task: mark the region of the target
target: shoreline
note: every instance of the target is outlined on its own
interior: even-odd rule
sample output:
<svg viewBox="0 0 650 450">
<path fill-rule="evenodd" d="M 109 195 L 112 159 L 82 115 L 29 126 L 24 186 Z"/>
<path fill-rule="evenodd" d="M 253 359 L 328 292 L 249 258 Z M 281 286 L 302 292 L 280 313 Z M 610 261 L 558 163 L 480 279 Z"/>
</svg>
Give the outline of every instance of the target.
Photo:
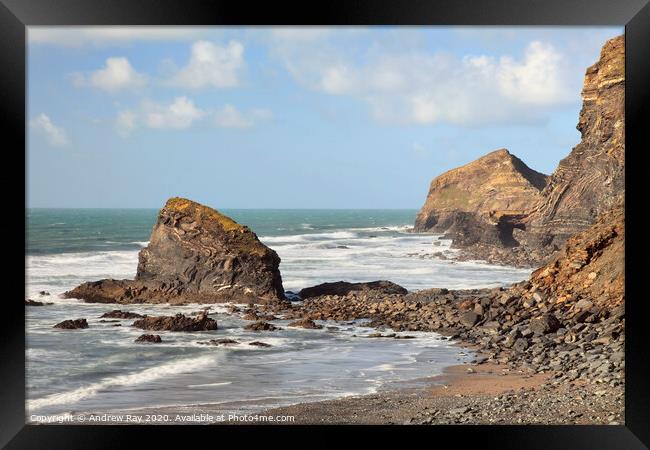
<svg viewBox="0 0 650 450">
<path fill-rule="evenodd" d="M 573 425 L 586 424 L 617 425 L 624 424 L 624 390 L 622 386 L 605 389 L 583 382 L 551 382 L 554 373 L 536 373 L 523 369 L 513 369 L 501 364 L 481 363 L 448 366 L 441 375 L 425 379 L 427 385 L 423 387 L 393 389 L 370 394 L 316 402 L 302 403 L 265 410 L 262 414 L 272 416 L 292 415 L 296 420 L 289 425 L 337 425 L 425 425 L 460 424 L 469 425 L 492 424 L 534 424 L 553 425 L 558 424 Z"/>
<path fill-rule="evenodd" d="M 136 409 L 125 412 L 108 412 L 86 413 L 84 420 L 68 420 L 62 424 L 91 425 L 139 424 L 150 425 L 251 425 L 415 425 L 448 424 L 587 424 L 624 425 L 623 407 L 624 391 L 622 387 L 604 389 L 584 382 L 552 382 L 554 373 L 537 373 L 524 369 L 513 369 L 502 364 L 479 362 L 448 366 L 439 375 L 394 383 L 418 383 L 424 385 L 381 389 L 376 393 L 347 396 L 334 399 L 294 404 L 266 409 L 261 411 L 237 414 L 241 419 L 217 418 L 224 413 L 215 411 L 218 405 L 185 405 Z M 241 420 L 242 416 L 255 417 L 292 417 L 292 421 Z M 104 416 L 112 416 L 114 420 L 89 420 L 89 416 Z M 169 420 L 151 420 L 150 416 L 169 416 Z M 200 418 L 201 415 L 214 417 L 212 421 Z M 186 419 L 194 415 L 198 420 Z M 31 424 L 45 424 L 31 420 Z M 185 418 L 178 421 L 177 415 Z"/>
</svg>

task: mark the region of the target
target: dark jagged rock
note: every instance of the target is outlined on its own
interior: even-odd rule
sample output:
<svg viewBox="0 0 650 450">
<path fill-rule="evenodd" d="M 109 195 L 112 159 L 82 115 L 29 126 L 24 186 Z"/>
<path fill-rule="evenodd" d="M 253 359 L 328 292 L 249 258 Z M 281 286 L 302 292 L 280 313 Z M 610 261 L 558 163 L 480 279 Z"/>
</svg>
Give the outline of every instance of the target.
<svg viewBox="0 0 650 450">
<path fill-rule="evenodd" d="M 346 295 L 352 292 L 357 292 L 381 294 L 406 294 L 408 291 L 404 288 L 396 284 L 389 281 L 380 280 L 371 282 L 359 283 L 352 283 L 341 281 L 337 282 L 325 283 L 315 286 L 302 289 L 299 294 L 302 299 L 326 295 Z"/>
<path fill-rule="evenodd" d="M 143 334 L 136 339 L 135 342 L 140 343 L 144 342 L 151 343 L 161 343 L 162 341 L 161 337 L 158 335 L 147 334 Z"/>
<path fill-rule="evenodd" d="M 253 321 L 258 321 L 262 320 L 264 321 L 275 320 L 278 318 L 272 314 L 268 314 L 260 313 L 256 311 L 251 311 L 253 312 L 249 312 L 242 316 L 243 321 L 244 320 Z"/>
<path fill-rule="evenodd" d="M 252 341 L 254 342 L 250 342 L 248 345 L 252 346 L 263 347 L 271 347 L 271 344 L 266 343 L 258 341 Z"/>
<path fill-rule="evenodd" d="M 530 320 L 530 329 L 536 334 L 541 335 L 555 332 L 561 327 L 561 323 L 559 321 L 554 315 L 550 314 L 545 314 Z"/>
<path fill-rule="evenodd" d="M 107 312 L 101 315 L 100 318 L 105 318 L 126 319 L 130 319 L 141 318 L 145 316 L 139 314 L 125 311 L 117 310 L 112 310 L 114 311 Z"/>
<path fill-rule="evenodd" d="M 323 329 L 322 325 L 320 325 L 316 324 L 313 320 L 309 319 L 300 319 L 302 320 L 297 320 L 292 322 L 287 325 L 289 327 L 296 327 L 308 329 Z"/>
<path fill-rule="evenodd" d="M 45 303 L 37 301 L 30 299 L 25 299 L 25 305 L 28 306 L 43 306 L 44 304 Z"/>
<path fill-rule="evenodd" d="M 186 331 L 190 332 L 197 331 L 217 330 L 217 321 L 205 315 L 194 317 L 188 317 L 180 313 L 173 316 L 159 316 L 145 317 L 134 322 L 132 326 L 147 330 Z"/>
<path fill-rule="evenodd" d="M 159 214 L 147 247 L 141 250 L 135 280 L 119 280 L 107 279 L 83 284 L 63 295 L 68 298 L 78 298 L 89 302 L 112 303 L 159 303 L 218 302 L 227 301 L 251 303 L 261 303 L 285 301 L 279 267 L 280 259 L 274 251 L 263 245 L 252 231 L 213 209 L 183 198 L 171 198 Z"/>
<path fill-rule="evenodd" d="M 88 324 L 86 318 L 80 318 L 82 319 L 65 320 L 55 325 L 54 324 L 54 328 L 65 329 L 69 330 L 76 329 L 83 329 L 88 328 Z"/>
<path fill-rule="evenodd" d="M 248 325 L 244 327 L 244 329 L 252 331 L 273 331 L 281 329 L 267 322 L 261 321 L 259 321 Z"/>
<path fill-rule="evenodd" d="M 459 320 L 461 324 L 462 324 L 466 327 L 470 328 L 472 327 L 479 321 L 480 317 L 478 314 L 472 311 L 467 311 L 461 315 Z"/>
<path fill-rule="evenodd" d="M 207 341 L 199 341 L 196 343 L 203 345 L 211 345 L 215 346 L 224 345 L 234 345 L 239 343 L 239 341 L 231 339 L 226 338 L 223 338 L 219 339 L 215 339 Z"/>
</svg>

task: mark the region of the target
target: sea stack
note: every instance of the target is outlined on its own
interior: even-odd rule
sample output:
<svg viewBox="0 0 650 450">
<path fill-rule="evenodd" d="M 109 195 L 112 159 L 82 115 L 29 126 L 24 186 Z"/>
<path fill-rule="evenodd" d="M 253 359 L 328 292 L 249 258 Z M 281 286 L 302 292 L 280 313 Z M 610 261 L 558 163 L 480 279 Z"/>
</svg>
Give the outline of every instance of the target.
<svg viewBox="0 0 650 450">
<path fill-rule="evenodd" d="M 143 302 L 157 303 L 218 302 L 227 301 L 247 303 L 265 303 L 285 299 L 279 267 L 280 259 L 276 252 L 261 243 L 253 231 L 211 208 L 183 198 L 171 198 L 160 211 L 148 244 L 140 253 L 135 280 L 103 280 L 83 284 L 63 295 L 69 298 L 77 298 L 92 302 L 138 303 Z"/>
<path fill-rule="evenodd" d="M 505 149 L 498 149 L 466 165 L 449 171 L 439 176 L 432 181 L 426 201 L 417 216 L 414 229 L 421 232 L 449 233 L 457 246 L 468 246 L 482 241 L 506 247 L 516 246 L 512 236 L 513 223 L 526 214 L 538 198 L 547 181 L 547 176 L 530 168 L 518 158 Z"/>
</svg>

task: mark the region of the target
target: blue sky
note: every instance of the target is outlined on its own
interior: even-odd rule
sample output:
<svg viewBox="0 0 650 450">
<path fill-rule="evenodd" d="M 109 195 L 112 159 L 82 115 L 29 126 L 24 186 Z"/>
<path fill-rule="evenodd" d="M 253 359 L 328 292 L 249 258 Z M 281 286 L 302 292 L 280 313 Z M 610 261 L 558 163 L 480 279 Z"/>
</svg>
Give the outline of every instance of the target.
<svg viewBox="0 0 650 450">
<path fill-rule="evenodd" d="M 549 174 L 579 141 L 576 125 L 581 104 L 580 91 L 586 67 L 594 63 L 605 40 L 622 33 L 622 28 L 516 27 L 232 28 L 170 28 L 148 27 L 106 28 L 28 28 L 28 207 L 160 207 L 169 196 L 183 196 L 220 208 L 420 208 L 432 177 L 504 146 L 533 168 Z"/>
</svg>

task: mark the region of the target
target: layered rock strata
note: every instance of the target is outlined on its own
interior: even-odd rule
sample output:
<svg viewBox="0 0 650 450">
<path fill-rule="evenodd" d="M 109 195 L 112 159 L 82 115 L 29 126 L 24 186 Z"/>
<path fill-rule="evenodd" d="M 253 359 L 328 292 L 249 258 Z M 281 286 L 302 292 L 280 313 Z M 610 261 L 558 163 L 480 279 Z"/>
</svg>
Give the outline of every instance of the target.
<svg viewBox="0 0 650 450">
<path fill-rule="evenodd" d="M 596 63 L 587 69 L 582 92 L 583 103 L 577 127 L 581 134 L 581 141 L 559 165 L 551 177 L 539 200 L 525 220 L 526 233 L 523 237 L 529 246 L 559 247 L 572 235 L 590 226 L 598 216 L 612 208 L 623 194 L 625 189 L 624 166 L 625 124 L 624 120 L 625 104 L 625 50 L 624 37 L 620 36 L 606 42 L 601 51 L 600 58 Z"/>
<path fill-rule="evenodd" d="M 624 37 L 620 36 L 606 42 L 596 63 L 587 69 L 582 92 L 583 103 L 577 127 L 581 134 L 581 141 L 559 165 L 549 178 L 533 171 L 504 150 L 493 152 L 467 165 L 441 175 L 432 182 L 427 199 L 416 219 L 414 231 L 444 232 L 452 239 L 454 247 L 463 249 L 461 259 L 482 259 L 490 262 L 522 266 L 537 266 L 547 261 L 560 249 L 570 236 L 589 227 L 599 215 L 611 209 L 624 195 Z"/>
<path fill-rule="evenodd" d="M 161 302 L 179 303 L 196 302 L 217 302 L 224 301 L 260 303 L 285 300 L 279 268 L 280 259 L 274 251 L 262 244 L 252 231 L 213 209 L 186 199 L 172 197 L 160 211 L 148 245 L 140 253 L 135 280 L 119 280 L 107 279 L 85 283 L 64 294 L 65 297 L 82 299 L 88 302 L 122 303 Z"/>
</svg>

